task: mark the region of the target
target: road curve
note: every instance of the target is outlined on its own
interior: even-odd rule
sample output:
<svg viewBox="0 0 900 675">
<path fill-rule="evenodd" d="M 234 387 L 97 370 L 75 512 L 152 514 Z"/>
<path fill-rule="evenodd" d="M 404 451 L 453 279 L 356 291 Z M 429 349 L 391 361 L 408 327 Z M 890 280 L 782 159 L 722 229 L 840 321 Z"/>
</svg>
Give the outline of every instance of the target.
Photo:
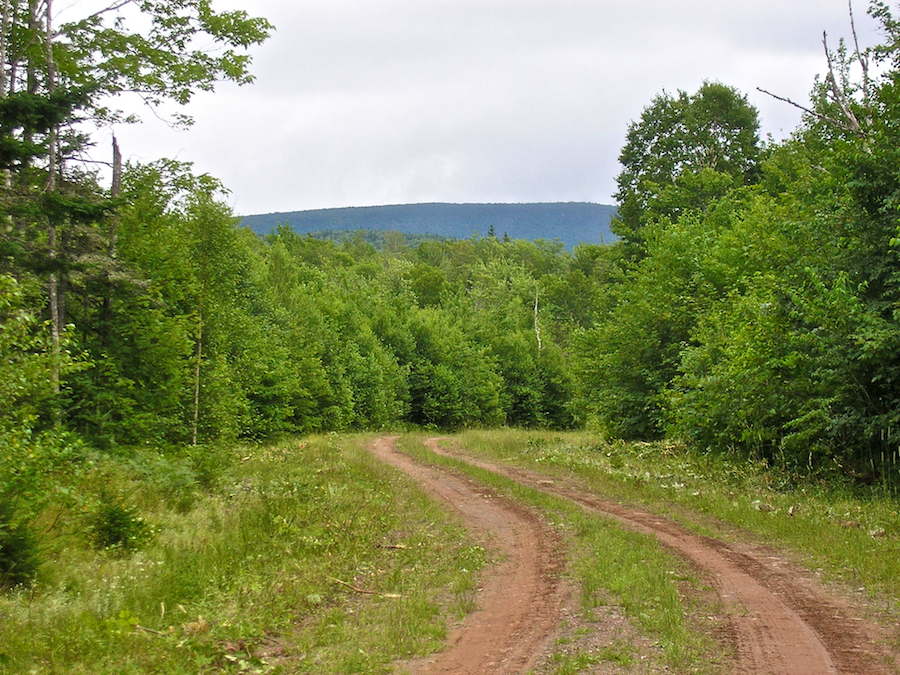
<svg viewBox="0 0 900 675">
<path fill-rule="evenodd" d="M 672 521 L 650 513 L 604 500 L 577 486 L 549 480 L 539 473 L 476 459 L 442 448 L 439 439 L 432 439 L 425 444 L 436 454 L 449 455 L 478 467 L 501 474 L 517 482 L 571 500 L 589 511 L 612 517 L 631 529 L 656 536 L 662 543 L 686 557 L 707 574 L 724 602 L 736 641 L 737 655 L 734 671 L 737 675 L 886 675 L 897 672 L 896 660 L 880 646 L 883 637 L 878 627 L 857 617 L 847 603 L 833 597 L 812 580 L 797 572 L 786 560 L 748 545 L 730 544 L 692 533 Z"/>
<path fill-rule="evenodd" d="M 515 675 L 527 672 L 546 650 L 559 623 L 565 595 L 560 580 L 562 557 L 559 537 L 534 513 L 496 495 L 483 486 L 453 473 L 420 464 L 395 449 L 395 438 L 384 437 L 374 441 L 370 449 L 378 458 L 408 474 L 431 494 L 443 500 L 460 515 L 465 525 L 497 561 L 483 572 L 477 600 L 478 609 L 467 617 L 461 627 L 453 631 L 444 650 L 426 659 L 404 664 L 403 669 L 415 675 Z"/>
</svg>

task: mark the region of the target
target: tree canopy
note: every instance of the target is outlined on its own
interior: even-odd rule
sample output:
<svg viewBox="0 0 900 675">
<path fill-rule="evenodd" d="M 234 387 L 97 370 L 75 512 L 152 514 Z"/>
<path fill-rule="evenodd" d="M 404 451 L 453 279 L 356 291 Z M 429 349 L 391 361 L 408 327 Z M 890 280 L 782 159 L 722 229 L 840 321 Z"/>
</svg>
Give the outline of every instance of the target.
<svg viewBox="0 0 900 675">
<path fill-rule="evenodd" d="M 580 377 L 592 393 L 585 398 L 590 413 L 608 432 L 631 437 L 675 436 L 707 451 L 742 452 L 804 471 L 836 471 L 861 479 L 877 475 L 897 487 L 893 470 L 898 442 L 898 262 L 897 103 L 898 25 L 885 3 L 873 2 L 869 13 L 881 22 L 886 43 L 865 51 L 843 45 L 825 54 L 826 75 L 817 82 L 803 122 L 788 140 L 759 151 L 755 112 L 740 94 L 721 85 L 705 85 L 697 95 L 658 96 L 629 130 L 620 177 L 622 260 L 618 274 L 602 291 L 607 312 L 579 336 Z M 702 120 L 721 120 L 704 128 Z"/>
<path fill-rule="evenodd" d="M 622 169 L 617 178 L 616 198 L 619 206 L 612 230 L 631 245 L 643 242 L 641 232 L 644 225 L 661 217 L 676 218 L 688 209 L 701 209 L 732 187 L 752 182 L 758 170 L 760 151 L 758 114 L 745 95 L 722 83 L 707 82 L 693 95 L 679 90 L 675 96 L 662 92 L 643 111 L 639 120 L 628 127 L 626 143 L 619 157 Z"/>
</svg>

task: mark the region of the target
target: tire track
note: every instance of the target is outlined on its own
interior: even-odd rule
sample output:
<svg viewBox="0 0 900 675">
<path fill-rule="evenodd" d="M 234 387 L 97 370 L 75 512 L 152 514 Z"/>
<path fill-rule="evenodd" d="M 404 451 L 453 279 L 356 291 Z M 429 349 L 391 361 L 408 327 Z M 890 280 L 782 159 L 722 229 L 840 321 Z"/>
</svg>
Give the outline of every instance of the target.
<svg viewBox="0 0 900 675">
<path fill-rule="evenodd" d="M 601 499 L 584 489 L 550 480 L 538 473 L 475 459 L 440 447 L 440 439 L 431 439 L 426 444 L 432 451 L 505 476 L 521 484 L 571 500 L 587 510 L 614 518 L 630 529 L 655 536 L 665 545 L 683 555 L 708 574 L 728 610 L 728 618 L 737 642 L 737 661 L 734 672 L 740 675 L 885 675 L 897 672 L 896 661 L 879 646 L 884 637 L 876 625 L 857 618 L 847 604 L 833 598 L 815 583 L 799 574 L 782 559 L 739 544 L 730 544 L 695 534 L 662 517 Z"/>
<path fill-rule="evenodd" d="M 404 664 L 406 670 L 417 675 L 512 675 L 527 672 L 546 649 L 560 621 L 564 595 L 559 576 L 562 566 L 559 537 L 532 512 L 498 496 L 475 482 L 440 469 L 420 464 L 395 449 L 395 437 L 377 439 L 370 447 L 375 456 L 412 477 L 430 493 L 448 503 L 461 517 L 466 525 L 498 562 L 484 570 L 478 595 L 478 609 L 467 617 L 461 626 L 450 634 L 447 648 L 430 658 Z"/>
</svg>

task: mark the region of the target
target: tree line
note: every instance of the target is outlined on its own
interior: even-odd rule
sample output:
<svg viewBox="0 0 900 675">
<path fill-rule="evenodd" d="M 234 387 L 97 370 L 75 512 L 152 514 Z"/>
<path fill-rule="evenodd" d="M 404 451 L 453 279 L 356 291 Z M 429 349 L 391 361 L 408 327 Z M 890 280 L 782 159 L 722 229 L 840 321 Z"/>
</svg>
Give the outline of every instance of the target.
<svg viewBox="0 0 900 675">
<path fill-rule="evenodd" d="M 593 391 L 587 406 L 609 433 L 629 438 L 673 436 L 701 450 L 741 453 L 796 469 L 836 472 L 866 481 L 881 477 L 898 486 L 897 450 L 900 445 L 900 331 L 898 262 L 900 73 L 900 25 L 884 2 L 871 2 L 870 13 L 880 24 L 884 43 L 863 51 L 855 38 L 832 49 L 825 38 L 825 75 L 815 82 L 810 103 L 785 102 L 804 109 L 803 122 L 784 143 L 759 141 L 757 112 L 740 92 L 719 83 L 705 83 L 695 94 L 658 95 L 629 130 L 618 181 L 619 216 L 615 228 L 622 241 L 607 251 L 615 260 L 616 278 L 600 291 L 599 321 L 579 336 L 580 380 Z"/>
</svg>

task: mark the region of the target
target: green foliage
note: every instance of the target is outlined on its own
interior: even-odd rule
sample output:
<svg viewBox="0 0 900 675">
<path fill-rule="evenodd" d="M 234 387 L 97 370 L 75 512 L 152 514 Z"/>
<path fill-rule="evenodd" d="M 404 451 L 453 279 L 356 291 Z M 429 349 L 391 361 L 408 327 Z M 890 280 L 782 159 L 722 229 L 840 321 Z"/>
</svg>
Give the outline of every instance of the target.
<svg viewBox="0 0 900 675">
<path fill-rule="evenodd" d="M 440 428 L 451 429 L 478 424 L 490 425 L 502 422 L 500 395 L 502 381 L 494 370 L 494 363 L 483 348 L 469 340 L 459 328 L 448 328 L 442 316 L 432 310 L 418 312 L 409 326 L 417 349 L 409 364 L 411 404 L 410 419 L 413 423 Z"/>
<path fill-rule="evenodd" d="M 357 427 L 372 428 L 403 422 L 448 428 L 502 423 L 533 425 L 569 425 L 573 420 L 569 407 L 573 387 L 565 371 L 565 358 L 548 337 L 540 359 L 534 333 L 534 293 L 540 282 L 534 276 L 552 274 L 566 265 L 562 247 L 485 239 L 456 242 L 429 242 L 415 249 L 403 248 L 381 252 L 355 241 L 340 246 L 300 236 L 282 226 L 259 252 L 275 313 L 295 363 L 307 365 L 303 381 L 311 396 L 303 423 L 314 429 Z M 515 349 L 506 339 L 515 334 Z"/>
<path fill-rule="evenodd" d="M 31 161 L 39 157 L 44 157 L 49 151 L 47 145 L 49 132 L 67 120 L 78 107 L 86 102 L 85 91 L 58 89 L 45 95 L 26 91 L 12 92 L 0 98 L 0 167 L 7 170 L 18 170 L 24 168 Z"/>
<path fill-rule="evenodd" d="M 519 427 L 540 427 L 569 428 L 576 424 L 570 402 L 573 397 L 574 385 L 563 354 L 551 344 L 539 350 L 533 333 L 512 333 L 496 337 L 491 346 L 492 352 L 497 359 L 499 373 L 504 378 L 505 386 L 501 394 L 501 404 L 506 413 L 508 425 Z"/>
<path fill-rule="evenodd" d="M 162 447 L 170 470 L 146 468 L 144 480 L 171 484 L 167 499 L 187 510 L 201 490 L 216 488 L 222 469 L 218 447 L 239 440 L 261 443 L 294 434 L 417 426 L 448 429 L 508 426 L 562 429 L 589 422 L 611 435 L 642 440 L 671 435 L 716 453 L 734 451 L 810 472 L 842 471 L 862 481 L 894 476 L 887 462 L 900 442 L 900 259 L 898 251 L 899 157 L 898 26 L 883 3 L 870 10 L 885 28 L 886 44 L 860 55 L 838 47 L 829 76 L 815 85 L 811 114 L 788 141 L 760 148 L 756 112 L 743 95 L 726 85 L 706 82 L 695 94 L 659 95 L 629 129 L 619 181 L 621 243 L 605 246 L 511 239 L 498 219 L 492 236 L 411 243 L 396 231 L 375 243 L 360 234 L 329 242 L 298 234 L 285 224 L 263 239 L 238 226 L 218 181 L 173 160 L 126 167 L 121 197 L 110 201 L 92 177 L 72 172 L 50 174 L 49 138 L 73 148 L 61 127 L 78 107 L 105 117 L 98 96 L 144 83 L 153 104 L 169 98 L 182 102 L 217 79 L 247 80 L 246 61 L 228 50 L 263 40 L 270 26 L 241 12 L 214 13 L 203 0 L 140 6 L 155 32 L 137 37 L 102 13 L 61 27 L 54 49 L 68 89 L 47 82 L 41 36 L 30 27 L 33 50 L 15 57 L 35 67 L 35 93 L 0 98 L 0 162 L 12 172 L 0 206 L 7 224 L 0 236 L 0 399 L 9 404 L 0 409 L 0 493 L 10 504 L 2 529 L 27 553 L 27 533 L 69 486 L 61 472 L 77 465 L 82 441 L 109 455 L 128 447 Z M 101 545 L 129 546 L 136 515 L 110 497 L 109 511 L 95 514 Z M 878 75 L 856 83 L 852 76 L 865 58 L 879 62 Z M 213 57 L 194 50 L 192 41 L 204 35 L 226 50 Z M 157 63 L 163 39 L 175 39 L 172 59 Z M 538 211 L 523 210 L 530 228 Z M 399 217 L 409 209 L 378 211 Z"/>
<path fill-rule="evenodd" d="M 125 200 L 104 194 L 95 177 L 64 162 L 92 143 L 83 120 L 123 121 L 121 115 L 107 107 L 114 96 L 139 91 L 143 102 L 156 107 L 166 100 L 185 104 L 197 90 L 211 90 L 217 81 L 249 82 L 247 48 L 266 39 L 272 25 L 241 11 L 215 12 L 207 1 L 117 3 L 79 19 L 64 10 L 68 22 L 56 21 L 53 3 L 19 0 L 4 3 L 0 100 L 0 163 L 7 171 L 0 207 L 5 226 L 0 234 L 1 270 L 24 282 L 35 280 L 47 290 L 47 313 L 52 323 L 53 358 L 50 381 L 58 394 L 64 366 L 59 339 L 69 322 L 76 326 L 78 342 L 100 366 L 92 373 L 80 373 L 44 413 L 42 423 L 59 422 L 68 412 L 70 425 L 105 445 L 134 441 L 160 421 L 165 436 L 175 431 L 180 382 L 161 382 L 136 371 L 134 355 L 148 356 L 152 346 L 174 336 L 176 350 L 185 344 L 176 327 L 151 321 L 157 332 L 144 337 L 136 325 L 118 331 L 148 303 L 133 287 L 145 281 L 129 263 L 117 255 L 117 221 L 111 212 Z M 110 355 L 136 334 L 144 339 L 143 349 Z M 115 312 L 122 296 L 126 294 L 126 312 Z M 177 361 L 167 353 L 166 367 Z M 160 392 L 165 401 L 153 400 L 155 392 Z"/>
<path fill-rule="evenodd" d="M 783 425 L 791 416 L 785 405 L 795 406 L 803 396 L 784 397 L 785 391 L 775 383 L 791 387 L 806 387 L 800 370 L 807 359 L 793 348 L 785 332 L 785 307 L 774 278 L 751 279 L 751 289 L 731 302 L 722 304 L 702 320 L 694 335 L 699 345 L 686 350 L 682 358 L 683 376 L 675 380 L 670 405 L 675 435 L 693 440 L 700 447 L 742 447 L 749 452 L 764 455 L 778 447 L 777 437 Z"/>
<path fill-rule="evenodd" d="M 7 508 L 2 508 L 0 515 L 0 590 L 14 589 L 31 584 L 36 578 L 42 559 L 38 540 L 31 527 L 25 523 L 12 524 L 11 520 L 5 512 Z"/>
<path fill-rule="evenodd" d="M 609 433 L 628 439 L 660 437 L 665 431 L 664 390 L 678 371 L 682 351 L 691 339 L 694 325 L 734 273 L 709 259 L 719 232 L 732 221 L 732 204 L 722 204 L 704 216 L 693 214 L 673 223 L 663 221 L 647 226 L 644 233 L 647 255 L 626 273 L 621 283 L 608 286 L 606 301 L 610 308 L 592 329 L 580 333 L 578 339 L 580 376 L 587 410 L 597 418 Z"/>
<path fill-rule="evenodd" d="M 459 610 L 470 611 L 485 553 L 430 499 L 364 450 L 370 439 L 336 438 L 332 435 L 261 447 L 228 448 L 224 453 L 242 459 L 220 474 L 219 489 L 199 495 L 189 509 L 168 501 L 168 494 L 185 464 L 148 449 L 127 456 L 98 458 L 96 476 L 111 486 L 108 502 L 133 515 L 136 506 L 158 533 L 127 555 L 99 555 L 82 536 L 47 542 L 54 554 L 45 566 L 44 581 L 31 592 L 0 595 L 0 668 L 5 672 L 211 672 L 232 673 L 283 668 L 282 659 L 306 668 L 305 654 L 316 654 L 315 673 L 343 673 L 351 662 L 359 672 L 386 672 L 393 660 L 425 655 L 438 647 Z M 333 578 L 385 595 L 359 596 Z M 115 532 L 129 531 L 131 520 L 119 511 L 110 521 L 123 524 Z M 269 650 L 275 634 L 279 635 L 279 653 Z M 131 486 L 124 503 L 116 490 Z"/>
<path fill-rule="evenodd" d="M 0 587 L 4 588 L 33 582 L 43 560 L 43 553 L 34 534 L 35 521 L 56 501 L 69 499 L 72 484 L 80 472 L 83 449 L 78 439 L 57 431 L 36 432 L 28 427 L 0 427 Z"/>
<path fill-rule="evenodd" d="M 355 230 L 325 230 L 304 232 L 305 235 L 313 238 L 330 241 L 339 244 L 362 242 L 373 246 L 380 251 L 396 246 L 399 238 L 403 245 L 413 249 L 425 242 L 442 241 L 447 238 L 436 235 L 407 232 L 401 233 L 394 230 L 359 229 Z M 252 217 L 245 217 L 242 221 L 242 226 L 247 227 L 260 234 L 264 233 L 264 229 L 269 223 L 265 220 L 257 220 Z M 285 220 L 277 222 L 284 224 L 276 227 L 291 227 L 291 214 L 285 214 Z"/>
<path fill-rule="evenodd" d="M 443 295 L 447 292 L 449 285 L 442 270 L 438 268 L 422 263 L 418 263 L 411 267 L 405 274 L 407 280 L 419 306 L 423 308 L 440 306 Z"/>
<path fill-rule="evenodd" d="M 739 91 L 722 84 L 707 82 L 692 96 L 680 90 L 677 95 L 659 94 L 643 111 L 640 120 L 630 125 L 620 160 L 623 168 L 617 179 L 619 208 L 612 228 L 630 247 L 639 246 L 643 240 L 641 229 L 647 224 L 664 217 L 675 220 L 684 212 L 694 209 L 703 210 L 710 201 L 725 194 L 729 188 L 751 182 L 756 174 L 760 151 L 758 134 L 759 124 L 756 110 Z"/>
<path fill-rule="evenodd" d="M 898 443 L 898 303 L 897 209 L 898 181 L 897 25 L 884 3 L 872 3 L 871 13 L 884 25 L 887 43 L 864 53 L 850 52 L 842 44 L 830 55 L 829 74 L 815 86 L 812 112 L 790 140 L 760 152 L 755 136 L 755 113 L 736 92 L 720 85 L 706 85 L 696 97 L 659 95 L 630 130 L 619 179 L 621 253 L 596 291 L 595 323 L 574 332 L 584 410 L 607 432 L 629 438 L 653 438 L 668 433 L 713 451 L 734 451 L 825 475 L 836 469 L 863 482 L 881 478 L 898 487 L 889 462 Z M 853 75 L 872 60 L 884 70 L 855 81 Z M 726 120 L 705 130 L 701 121 Z"/>
<path fill-rule="evenodd" d="M 150 537 L 152 531 L 133 504 L 129 504 L 123 496 L 101 492 L 99 502 L 87 522 L 86 531 L 93 545 L 99 549 L 116 551 L 126 553 L 136 550 Z"/>
<path fill-rule="evenodd" d="M 5 403 L 0 412 L 0 424 L 3 428 L 33 423 L 38 410 L 43 402 L 53 394 L 50 378 L 52 366 L 48 331 L 42 329 L 34 314 L 26 304 L 25 294 L 20 284 L 10 276 L 0 275 L 0 397 Z"/>
<path fill-rule="evenodd" d="M 54 395 L 51 378 L 54 361 L 72 369 L 72 359 L 67 353 L 53 354 L 46 331 L 25 306 L 25 295 L 16 280 L 0 275 L 0 396 L 5 402 L 0 411 L 0 588 L 33 582 L 42 558 L 33 530 L 34 521 L 54 498 L 68 489 L 67 473 L 73 473 L 80 453 L 79 441 L 58 429 L 42 430 L 38 428 L 39 412 Z"/>
<path fill-rule="evenodd" d="M 250 59 L 244 50 L 266 40 L 274 26 L 264 19 L 251 17 L 243 10 L 215 12 L 208 0 L 180 0 L 176 2 L 146 0 L 138 4 L 141 16 L 137 26 L 131 26 L 124 16 L 116 12 L 95 12 L 80 20 L 69 21 L 58 26 L 54 54 L 61 75 L 92 93 L 94 114 L 103 119 L 120 119 L 120 115 L 107 108 L 108 97 L 128 92 L 141 92 L 144 102 L 156 106 L 169 99 L 183 105 L 189 102 L 195 92 L 212 90 L 216 82 L 224 80 L 244 84 L 254 80 L 248 71 Z"/>
</svg>

